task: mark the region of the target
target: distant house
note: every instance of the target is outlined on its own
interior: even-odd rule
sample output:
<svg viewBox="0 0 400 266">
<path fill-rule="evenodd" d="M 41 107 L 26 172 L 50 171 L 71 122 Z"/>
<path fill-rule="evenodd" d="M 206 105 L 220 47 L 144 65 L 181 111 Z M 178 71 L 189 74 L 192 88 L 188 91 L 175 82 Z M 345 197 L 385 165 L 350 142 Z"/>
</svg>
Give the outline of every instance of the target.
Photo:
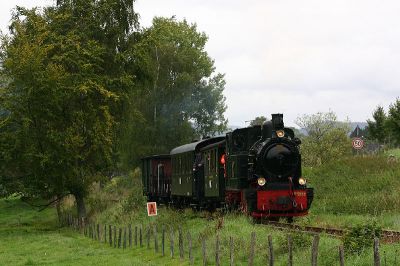
<svg viewBox="0 0 400 266">
<path fill-rule="evenodd" d="M 351 131 L 350 138 L 358 137 L 361 138 L 365 138 L 368 134 L 368 128 L 366 127 L 362 128 L 358 125 L 356 125 L 356 126 L 352 132 Z"/>
</svg>

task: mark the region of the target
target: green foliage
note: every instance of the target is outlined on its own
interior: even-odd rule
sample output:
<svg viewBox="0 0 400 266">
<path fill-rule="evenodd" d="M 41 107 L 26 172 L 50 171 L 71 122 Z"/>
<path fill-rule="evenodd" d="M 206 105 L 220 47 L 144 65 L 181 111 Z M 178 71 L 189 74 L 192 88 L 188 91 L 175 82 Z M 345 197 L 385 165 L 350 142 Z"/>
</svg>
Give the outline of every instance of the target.
<svg viewBox="0 0 400 266">
<path fill-rule="evenodd" d="M 1 66 L 0 77 L 0 194 L 21 192 L 25 195 L 42 197 L 52 199 L 70 193 L 74 194 L 80 207 L 80 212 L 84 213 L 84 198 L 92 182 L 105 181 L 104 176 L 120 168 L 130 169 L 137 164 L 139 158 L 150 153 L 169 152 L 170 148 L 192 140 L 196 137 L 215 134 L 224 130 L 227 122 L 223 114 L 226 108 L 223 92 L 225 84 L 224 76 L 214 72 L 214 63 L 205 50 L 207 35 L 197 31 L 196 25 L 165 18 L 155 18 L 151 27 L 138 31 L 138 15 L 134 10 L 132 0 L 61 0 L 56 2 L 56 6 L 30 10 L 18 7 L 13 14 L 9 36 L 2 36 L 0 55 Z"/>
<path fill-rule="evenodd" d="M 288 250 L 288 237 L 290 236 L 292 240 L 292 249 L 297 250 L 311 247 L 312 239 L 312 235 L 302 232 L 290 232 L 290 233 L 283 235 L 279 238 L 278 239 L 279 247 L 284 250 Z"/>
<path fill-rule="evenodd" d="M 389 110 L 387 114 L 386 114 L 382 106 L 378 106 L 372 114 L 374 121 L 368 120 L 369 129 L 371 138 L 375 139 L 381 143 L 386 144 L 390 146 L 396 145 L 400 145 L 400 100 L 398 97 L 395 102 L 389 105 Z"/>
<path fill-rule="evenodd" d="M 104 7 L 87 5 L 89 1 L 71 2 L 65 1 L 56 8 L 47 8 L 41 13 L 34 9 L 17 8 L 12 20 L 10 37 L 3 37 L 1 54 L 2 67 L 2 75 L 9 77 L 10 81 L 1 90 L 0 106 L 7 112 L 1 118 L 1 145 L 4 149 L 5 160 L 1 162 L 5 179 L 11 184 L 17 182 L 24 185 L 17 189 L 25 194 L 47 198 L 60 197 L 67 193 L 73 193 L 80 203 L 80 214 L 84 215 L 83 199 L 91 182 L 103 179 L 101 174 L 108 170 L 112 163 L 117 111 L 117 107 L 121 102 L 121 81 L 117 89 L 114 81 L 123 78 L 123 73 L 108 68 L 111 64 L 110 57 L 116 58 L 116 47 L 94 33 L 104 27 L 104 19 L 88 18 L 86 11 Z"/>
<path fill-rule="evenodd" d="M 265 124 L 263 123 L 267 121 L 267 118 L 263 116 L 259 116 L 257 117 L 253 120 L 250 122 L 250 126 L 261 125 Z"/>
<path fill-rule="evenodd" d="M 172 147 L 183 144 L 201 136 L 213 135 L 226 129 L 227 122 L 223 115 L 226 109 L 225 100 L 223 93 L 225 83 L 223 74 L 214 74 L 214 63 L 205 50 L 207 36 L 203 33 L 198 31 L 195 24 L 189 24 L 185 21 L 177 21 L 172 18 L 154 18 L 152 26 L 144 29 L 136 35 L 136 42 L 131 43 L 128 54 L 135 59 L 128 70 L 137 77 L 136 84 L 129 92 L 129 101 L 125 108 L 124 120 L 121 124 L 121 136 L 120 149 L 123 165 L 127 168 L 134 166 L 140 157 L 146 154 L 157 153 L 168 153 Z"/>
<path fill-rule="evenodd" d="M 307 166 L 314 166 L 319 165 L 342 158 L 344 156 L 349 154 L 351 150 L 351 144 L 347 134 L 350 129 L 348 123 L 342 123 L 337 121 L 336 115 L 332 112 L 326 113 L 318 113 L 311 115 L 304 115 L 296 119 L 296 124 L 307 131 L 308 135 L 303 138 L 301 147 L 303 164 Z"/>
<path fill-rule="evenodd" d="M 349 231 L 344 235 L 343 240 L 344 247 L 346 252 L 351 253 L 356 253 L 360 254 L 366 249 L 372 247 L 374 238 L 376 237 L 380 237 L 382 229 L 377 225 L 376 220 L 372 222 L 363 224 L 356 225 L 349 229 Z"/>
<path fill-rule="evenodd" d="M 374 111 L 373 113 L 373 117 L 374 121 L 368 120 L 367 119 L 368 124 L 369 134 L 370 138 L 371 138 L 380 142 L 380 143 L 384 143 L 386 141 L 387 137 L 386 122 L 387 124 L 387 116 L 383 108 L 384 107 L 378 106 Z"/>
<path fill-rule="evenodd" d="M 400 146 L 400 98 L 397 98 L 396 101 L 389 106 L 389 113 L 387 121 L 387 131 L 388 129 L 390 135 L 393 139 L 394 143 L 395 143 Z"/>
</svg>

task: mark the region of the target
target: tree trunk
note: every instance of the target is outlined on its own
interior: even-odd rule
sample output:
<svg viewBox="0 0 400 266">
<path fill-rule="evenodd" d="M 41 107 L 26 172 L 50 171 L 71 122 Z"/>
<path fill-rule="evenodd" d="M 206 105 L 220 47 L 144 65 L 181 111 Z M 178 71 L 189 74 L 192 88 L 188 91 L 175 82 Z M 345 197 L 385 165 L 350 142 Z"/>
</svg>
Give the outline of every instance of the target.
<svg viewBox="0 0 400 266">
<path fill-rule="evenodd" d="M 77 211 L 79 219 L 86 218 L 86 209 L 84 199 L 85 198 L 81 195 L 83 194 L 74 194 L 77 206 Z"/>
</svg>

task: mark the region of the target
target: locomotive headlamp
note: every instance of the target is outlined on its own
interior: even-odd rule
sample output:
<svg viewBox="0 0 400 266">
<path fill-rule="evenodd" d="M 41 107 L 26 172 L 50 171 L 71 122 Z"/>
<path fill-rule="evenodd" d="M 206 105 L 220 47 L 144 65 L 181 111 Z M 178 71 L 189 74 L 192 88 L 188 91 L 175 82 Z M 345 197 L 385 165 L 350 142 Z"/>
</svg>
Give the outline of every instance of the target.
<svg viewBox="0 0 400 266">
<path fill-rule="evenodd" d="M 276 130 L 276 135 L 280 138 L 284 137 L 285 134 L 283 130 L 278 130 L 277 132 Z"/>
<path fill-rule="evenodd" d="M 299 179 L 299 184 L 304 186 L 305 184 L 306 186 L 306 182 L 307 183 L 305 178 L 301 177 Z"/>
<path fill-rule="evenodd" d="M 260 186 L 264 186 L 266 183 L 266 179 L 263 177 L 259 177 L 257 180 L 258 185 Z"/>
</svg>

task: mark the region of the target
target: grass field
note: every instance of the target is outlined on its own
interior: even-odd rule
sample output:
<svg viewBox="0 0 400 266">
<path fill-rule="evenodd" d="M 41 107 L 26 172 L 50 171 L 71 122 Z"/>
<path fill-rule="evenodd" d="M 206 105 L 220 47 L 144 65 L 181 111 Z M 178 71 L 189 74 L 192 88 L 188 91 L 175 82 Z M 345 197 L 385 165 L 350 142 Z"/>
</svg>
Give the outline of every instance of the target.
<svg viewBox="0 0 400 266">
<path fill-rule="evenodd" d="M 302 222 L 338 227 L 350 226 L 372 220 L 374 220 L 384 228 L 398 230 L 400 230 L 400 164 L 395 162 L 389 162 L 385 156 L 369 156 L 365 157 L 352 157 L 320 167 L 314 169 L 310 168 L 305 169 L 304 176 L 308 177 L 309 184 L 315 188 L 315 198 L 309 216 Z"/>
<path fill-rule="evenodd" d="M 0 265 L 4 266 L 25 265 L 185 265 L 176 260 L 165 260 L 159 255 L 154 255 L 154 253 L 143 248 L 126 250 L 113 249 L 89 239 L 67 228 L 61 228 L 58 226 L 55 209 L 51 208 L 42 212 L 38 212 L 16 198 L 0 200 Z"/>
<path fill-rule="evenodd" d="M 91 240 L 72 230 L 59 227 L 54 209 L 38 212 L 17 198 L 0 199 L 0 265 L 189 265 L 187 258 L 187 243 L 186 233 L 190 231 L 193 242 L 195 265 L 201 265 L 201 239 L 206 238 L 209 265 L 214 265 L 215 236 L 219 235 L 221 246 L 221 257 L 222 265 L 228 265 L 229 253 L 229 238 L 233 236 L 236 265 L 247 265 L 251 232 L 257 232 L 255 265 L 266 265 L 268 261 L 267 236 L 272 235 L 274 249 L 275 265 L 287 265 L 287 234 L 262 225 L 256 225 L 247 217 L 233 213 L 220 217 L 211 217 L 205 213 L 194 213 L 190 210 L 179 211 L 160 207 L 158 217 L 146 217 L 145 200 L 141 194 L 140 182 L 137 173 L 129 178 L 116 178 L 104 188 L 94 187 L 87 204 L 92 221 L 103 224 L 110 224 L 123 227 L 129 224 L 136 226 L 156 225 L 160 231 L 161 226 L 177 228 L 181 224 L 184 232 L 185 260 L 177 259 L 178 235 L 175 231 L 175 259 L 154 253 L 152 238 L 151 249 L 137 247 L 126 250 L 111 248 L 107 245 Z M 304 174 L 315 189 L 315 199 L 309 216 L 296 221 L 301 224 L 316 224 L 336 227 L 362 225 L 369 225 L 373 219 L 379 227 L 400 229 L 400 200 L 398 196 L 400 191 L 400 168 L 398 163 L 389 163 L 385 157 L 356 157 L 347 159 L 322 167 L 305 169 Z M 321 235 L 318 261 L 320 265 L 338 265 L 338 246 L 343 244 L 341 240 Z M 309 265 L 312 237 L 304 234 L 292 234 L 294 241 L 294 265 Z M 346 248 L 346 265 L 372 265 L 372 248 L 366 245 L 356 253 Z M 382 265 L 395 265 L 395 261 L 400 263 L 399 244 L 389 245 L 381 244 Z M 170 252 L 168 244 L 166 255 Z"/>
<path fill-rule="evenodd" d="M 172 259 L 168 256 L 162 257 L 151 249 L 141 248 L 134 248 L 125 250 L 111 248 L 107 245 L 84 237 L 78 233 L 67 228 L 61 228 L 57 226 L 54 208 L 39 213 L 18 199 L 0 200 L 1 219 L 0 236 L 1 241 L 0 250 L 0 265 L 189 265 L 188 260 Z M 234 245 L 236 265 L 247 265 L 250 233 L 254 231 L 257 235 L 255 265 L 266 265 L 268 257 L 267 244 L 267 236 L 272 234 L 276 265 L 286 265 L 287 261 L 286 240 L 287 235 L 264 226 L 252 224 L 247 217 L 232 214 L 225 217 L 222 228 L 217 230 L 218 219 L 209 220 L 200 218 L 189 211 L 180 214 L 184 231 L 191 230 L 194 249 L 195 265 L 201 265 L 199 236 L 206 237 L 209 265 L 213 265 L 215 241 L 215 234 L 219 235 L 221 243 L 221 257 L 222 265 L 228 265 L 228 242 L 231 235 L 234 239 Z M 336 239 L 322 236 L 320 242 L 319 265 L 336 265 L 338 260 L 337 248 L 342 242 Z M 294 242 L 294 265 L 308 265 L 310 261 L 310 254 L 311 236 L 299 234 L 292 235 Z M 372 248 L 369 247 L 359 255 L 349 254 L 346 259 L 347 265 L 371 265 L 372 259 Z M 385 255 L 388 265 L 394 262 L 396 251 L 400 245 L 381 245 L 381 252 Z M 161 207 L 159 217 L 171 215 L 170 210 Z M 169 255 L 169 247 L 165 252 Z M 156 225 L 157 220 L 151 222 Z M 187 242 L 185 237 L 185 247 L 187 246 Z M 186 247 L 185 256 L 187 257 Z"/>
</svg>

